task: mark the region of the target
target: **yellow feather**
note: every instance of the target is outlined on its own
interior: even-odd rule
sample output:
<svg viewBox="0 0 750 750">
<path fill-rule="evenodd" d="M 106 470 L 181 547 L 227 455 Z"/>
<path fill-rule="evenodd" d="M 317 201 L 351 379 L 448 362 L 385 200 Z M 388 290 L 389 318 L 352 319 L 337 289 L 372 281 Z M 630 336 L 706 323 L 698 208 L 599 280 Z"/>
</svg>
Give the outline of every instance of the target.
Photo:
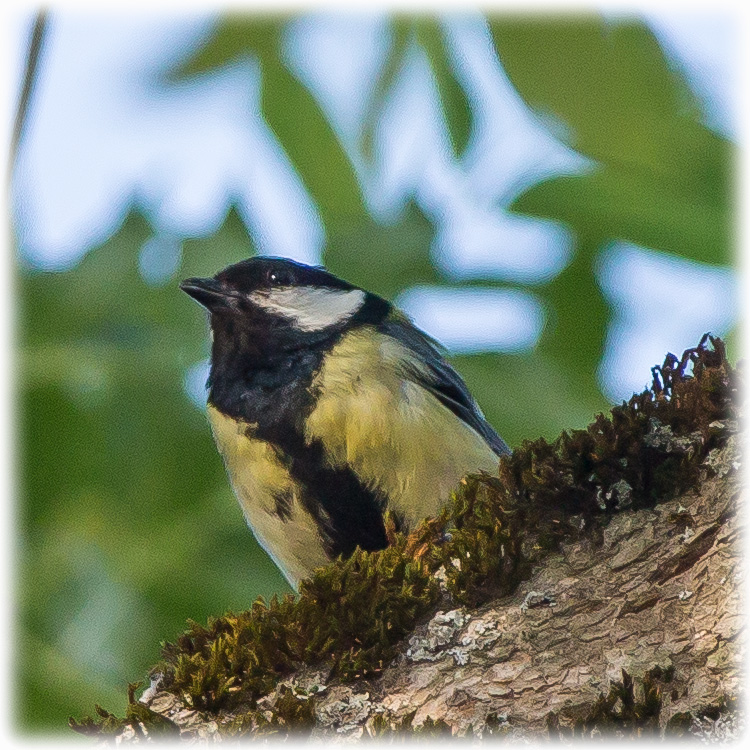
<svg viewBox="0 0 750 750">
<path fill-rule="evenodd" d="M 316 522 L 301 503 L 301 488 L 291 477 L 281 461 L 275 448 L 267 442 L 252 437 L 252 425 L 227 417 L 209 404 L 208 413 L 215 440 L 224 461 L 233 490 L 241 506 L 247 521 L 260 545 L 269 553 L 292 586 L 296 588 L 300 579 L 309 576 L 313 569 L 326 564 L 329 560 L 324 549 Z M 288 499 L 289 515 L 285 520 L 277 513 L 276 500 L 280 495 Z"/>
<path fill-rule="evenodd" d="M 390 499 L 389 508 L 401 515 L 410 528 L 423 518 L 437 513 L 465 474 L 482 470 L 495 472 L 498 459 L 482 438 L 425 389 L 411 381 L 405 372 L 404 363 L 417 370 L 425 367 L 408 349 L 392 338 L 363 327 L 347 333 L 328 355 L 312 386 L 319 395 L 315 408 L 306 423 L 306 442 L 321 441 L 331 466 L 338 468 L 348 464 L 366 486 L 382 490 Z"/>
</svg>

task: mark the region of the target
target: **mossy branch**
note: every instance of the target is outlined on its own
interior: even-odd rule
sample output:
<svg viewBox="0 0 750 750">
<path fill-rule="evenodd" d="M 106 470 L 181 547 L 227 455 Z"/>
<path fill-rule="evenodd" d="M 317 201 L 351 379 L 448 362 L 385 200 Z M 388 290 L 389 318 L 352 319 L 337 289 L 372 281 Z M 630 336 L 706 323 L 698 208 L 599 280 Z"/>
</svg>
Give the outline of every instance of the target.
<svg viewBox="0 0 750 750">
<path fill-rule="evenodd" d="M 255 602 L 249 611 L 213 618 L 204 626 L 194 623 L 173 643 L 164 645 L 162 662 L 151 671 L 153 690 L 138 703 L 131 692 L 128 715 L 120 720 L 98 709 L 99 720 L 70 721 L 73 728 L 86 733 L 132 735 L 160 725 L 145 710 L 162 719 L 184 712 L 213 721 L 213 731 L 228 734 L 264 734 L 314 729 L 335 689 L 348 691 L 350 709 L 356 685 L 366 685 L 368 708 L 351 724 L 378 736 L 417 725 L 430 732 L 467 731 L 467 722 L 445 723 L 451 711 L 414 717 L 420 700 L 397 711 L 384 699 L 375 713 L 369 693 L 386 694 L 390 686 L 372 680 L 389 670 L 391 680 L 418 649 L 431 662 L 430 632 L 457 632 L 476 616 L 477 608 L 519 596 L 518 583 L 539 577 L 567 549 L 594 556 L 607 549 L 607 535 L 618 534 L 613 519 L 631 518 L 674 500 L 712 476 L 711 459 L 725 449 L 736 428 L 740 374 L 728 363 L 722 340 L 707 336 L 697 346 L 653 369 L 653 387 L 596 419 L 587 429 L 564 432 L 556 441 L 525 441 L 512 455 L 501 460 L 497 476 L 481 475 L 467 477 L 439 517 L 427 520 L 409 536 L 391 533 L 392 545 L 377 553 L 358 552 L 321 570 L 301 585 L 299 596 Z M 570 730 L 585 734 L 599 726 L 658 727 L 665 671 L 653 665 L 637 677 L 637 697 L 632 676 L 626 671 L 583 712 L 562 721 Z M 507 733 L 507 720 L 488 710 L 472 731 Z M 534 589 L 519 603 L 522 611 L 555 605 L 554 597 Z M 673 578 L 689 569 L 699 556 L 677 557 L 672 571 L 654 573 L 654 592 L 661 574 Z M 678 507 L 673 524 L 685 532 L 695 520 Z M 551 713 L 545 731 L 560 733 L 560 716 Z M 655 605 L 649 598 L 630 604 L 635 613 Z M 428 633 L 427 647 L 414 640 L 420 628 Z M 182 734 L 195 735 L 196 728 L 182 723 Z M 714 543 L 718 520 L 704 543 Z M 319 693 L 327 689 L 330 695 L 321 703 Z M 411 634 L 409 650 L 403 641 Z"/>
</svg>

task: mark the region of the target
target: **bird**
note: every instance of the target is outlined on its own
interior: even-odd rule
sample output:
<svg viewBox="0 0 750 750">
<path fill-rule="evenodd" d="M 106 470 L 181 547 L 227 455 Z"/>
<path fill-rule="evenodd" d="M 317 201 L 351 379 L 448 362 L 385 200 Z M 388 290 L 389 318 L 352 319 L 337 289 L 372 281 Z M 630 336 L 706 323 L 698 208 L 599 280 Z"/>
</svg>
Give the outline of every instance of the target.
<svg viewBox="0 0 750 750">
<path fill-rule="evenodd" d="M 408 534 L 422 519 L 438 514 L 466 474 L 497 471 L 499 458 L 511 451 L 485 418 L 460 375 L 446 360 L 443 348 L 386 299 L 335 276 L 321 266 L 312 266 L 284 258 L 255 256 L 227 267 L 211 278 L 187 278 L 179 287 L 208 311 L 212 342 L 207 404 L 209 422 L 232 488 L 254 535 L 294 589 L 317 568 L 357 550 L 376 551 L 388 546 L 386 511 L 390 527 Z"/>
</svg>

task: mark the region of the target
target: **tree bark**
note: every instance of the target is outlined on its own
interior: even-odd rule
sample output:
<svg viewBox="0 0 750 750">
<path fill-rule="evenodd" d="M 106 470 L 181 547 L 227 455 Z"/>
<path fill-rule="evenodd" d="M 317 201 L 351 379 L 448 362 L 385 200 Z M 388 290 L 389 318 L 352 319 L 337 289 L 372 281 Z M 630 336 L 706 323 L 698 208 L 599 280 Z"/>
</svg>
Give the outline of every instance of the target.
<svg viewBox="0 0 750 750">
<path fill-rule="evenodd" d="M 734 435 L 723 449 L 712 451 L 704 463 L 703 479 L 695 490 L 650 509 L 617 513 L 599 535 L 589 535 L 546 556 L 514 593 L 471 611 L 464 608 L 438 612 L 404 641 L 399 655 L 378 680 L 342 684 L 328 681 L 326 670 L 306 669 L 281 682 L 257 707 L 272 709 L 283 696 L 310 703 L 313 739 L 354 738 L 422 727 L 463 735 L 501 734 L 513 739 L 575 734 L 591 736 L 608 731 L 627 736 L 674 731 L 733 736 L 739 731 L 737 700 L 741 689 L 742 621 L 741 598 L 739 437 Z M 178 725 L 183 737 L 211 738 L 233 717 L 200 714 L 154 684 L 140 701 Z"/>
</svg>

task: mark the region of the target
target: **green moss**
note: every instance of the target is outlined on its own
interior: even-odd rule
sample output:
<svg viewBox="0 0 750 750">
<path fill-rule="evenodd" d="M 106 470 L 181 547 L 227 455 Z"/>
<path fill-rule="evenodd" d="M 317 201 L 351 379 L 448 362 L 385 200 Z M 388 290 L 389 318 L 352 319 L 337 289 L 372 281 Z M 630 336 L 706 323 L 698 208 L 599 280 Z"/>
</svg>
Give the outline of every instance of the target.
<svg viewBox="0 0 750 750">
<path fill-rule="evenodd" d="M 441 571 L 446 591 L 454 601 L 471 606 L 490 597 L 511 591 L 519 581 L 523 558 L 520 547 L 522 536 L 520 523 L 522 518 L 513 505 L 508 503 L 502 483 L 496 478 L 484 475 L 466 477 L 448 506 L 437 520 L 437 525 L 425 524 L 426 537 L 423 542 L 427 549 L 426 555 L 431 571 Z"/>
<path fill-rule="evenodd" d="M 350 558 L 321 569 L 301 585 L 299 597 L 274 598 L 268 603 L 256 601 L 250 610 L 213 619 L 204 627 L 195 623 L 173 644 L 167 644 L 163 651 L 164 661 L 156 668 L 165 675 L 167 688 L 184 698 L 193 707 L 214 711 L 246 703 L 253 705 L 256 699 L 272 690 L 279 677 L 292 671 L 299 664 L 329 660 L 335 674 L 345 679 L 377 675 L 395 654 L 395 646 L 413 627 L 418 618 L 430 610 L 439 599 L 439 587 L 425 561 L 415 559 L 405 552 L 407 540 L 401 535 L 394 545 L 374 554 L 358 550 Z"/>
<path fill-rule="evenodd" d="M 452 737 L 451 727 L 441 719 L 435 720 L 428 716 L 422 724 L 415 726 L 414 721 L 416 709 L 397 719 L 393 719 L 383 714 L 379 714 L 375 716 L 369 726 L 369 738 L 379 740 L 386 740 L 390 742 L 399 738 L 405 739 L 410 742 L 414 740 L 432 740 L 438 738 Z"/>
<path fill-rule="evenodd" d="M 567 726 L 561 724 L 559 715 L 551 712 L 546 719 L 548 735 L 552 739 L 590 738 L 596 733 L 601 736 L 640 737 L 659 734 L 659 718 L 662 707 L 661 686 L 653 673 L 649 672 L 644 679 L 641 699 L 636 698 L 633 679 L 626 671 L 622 669 L 622 682 L 611 682 L 608 693 L 600 695 L 585 717 L 566 722 Z"/>
<path fill-rule="evenodd" d="M 252 710 L 241 714 L 222 727 L 222 733 L 227 736 L 235 737 L 256 736 L 271 736 L 286 737 L 291 735 L 301 737 L 310 734 L 315 724 L 314 697 L 305 692 L 285 686 L 280 687 L 272 708 L 268 710 Z"/>
<path fill-rule="evenodd" d="M 602 695 L 593 706 L 589 715 L 584 719 L 577 722 L 574 732 L 575 736 L 588 736 L 594 728 L 603 733 L 613 733 L 617 731 L 638 736 L 656 735 L 659 730 L 659 719 L 662 708 L 662 687 L 656 674 L 652 672 L 647 673 L 643 682 L 643 693 L 640 699 L 636 698 L 633 679 L 626 671 L 622 669 L 622 682 L 613 682 L 607 695 Z"/>
<path fill-rule="evenodd" d="M 255 602 L 248 611 L 213 618 L 204 626 L 194 623 L 173 643 L 163 646 L 163 660 L 155 669 L 164 674 L 164 688 L 197 708 L 213 712 L 254 711 L 258 699 L 272 691 L 280 678 L 304 664 L 327 663 L 337 677 L 344 680 L 377 676 L 394 656 L 399 643 L 422 619 L 433 613 L 443 597 L 472 606 L 512 590 L 535 562 L 559 544 L 605 523 L 612 514 L 624 508 L 644 508 L 673 496 L 697 481 L 700 464 L 709 451 L 725 444 L 729 431 L 716 428 L 715 421 L 732 418 L 739 384 L 739 375 L 728 363 L 722 341 L 705 336 L 698 347 L 687 351 L 679 361 L 670 354 L 661 368 L 654 368 L 653 387 L 596 419 L 587 429 L 564 432 L 554 443 L 541 439 L 527 442 L 500 462 L 498 476 L 467 476 L 439 517 L 427 520 L 408 537 L 391 532 L 391 546 L 379 552 L 357 552 L 349 559 L 335 561 L 301 584 L 299 596 Z M 100 720 L 85 720 L 77 726 L 108 733 L 117 722 L 99 712 Z M 257 716 L 232 724 L 236 732 L 259 726 Z M 601 716 L 609 710 L 607 701 L 601 705 Z"/>
<path fill-rule="evenodd" d="M 577 718 L 568 716 L 563 727 L 560 714 L 550 713 L 547 717 L 547 730 L 551 739 L 566 739 L 604 737 L 628 738 L 659 737 L 661 733 L 660 721 L 664 703 L 663 695 L 668 691 L 674 675 L 673 668 L 664 669 L 656 665 L 644 675 L 637 690 L 634 679 L 622 669 L 622 680 L 611 683 L 608 693 L 601 695 L 584 717 Z M 664 735 L 671 738 L 682 737 L 694 737 L 691 731 L 695 721 L 706 718 L 716 721 L 721 716 L 736 710 L 736 702 L 718 695 L 714 704 L 701 707 L 691 712 L 681 712 L 673 715 L 664 728 Z"/>
<path fill-rule="evenodd" d="M 135 700 L 135 691 L 140 688 L 142 683 L 128 684 L 128 703 L 125 718 L 119 718 L 97 705 L 95 709 L 98 719 L 87 717 L 80 722 L 70 716 L 68 725 L 75 731 L 81 734 L 93 736 L 105 736 L 113 737 L 130 726 L 136 736 L 144 739 L 147 735 L 152 738 L 165 739 L 179 736 L 179 729 L 173 722 Z"/>
</svg>

